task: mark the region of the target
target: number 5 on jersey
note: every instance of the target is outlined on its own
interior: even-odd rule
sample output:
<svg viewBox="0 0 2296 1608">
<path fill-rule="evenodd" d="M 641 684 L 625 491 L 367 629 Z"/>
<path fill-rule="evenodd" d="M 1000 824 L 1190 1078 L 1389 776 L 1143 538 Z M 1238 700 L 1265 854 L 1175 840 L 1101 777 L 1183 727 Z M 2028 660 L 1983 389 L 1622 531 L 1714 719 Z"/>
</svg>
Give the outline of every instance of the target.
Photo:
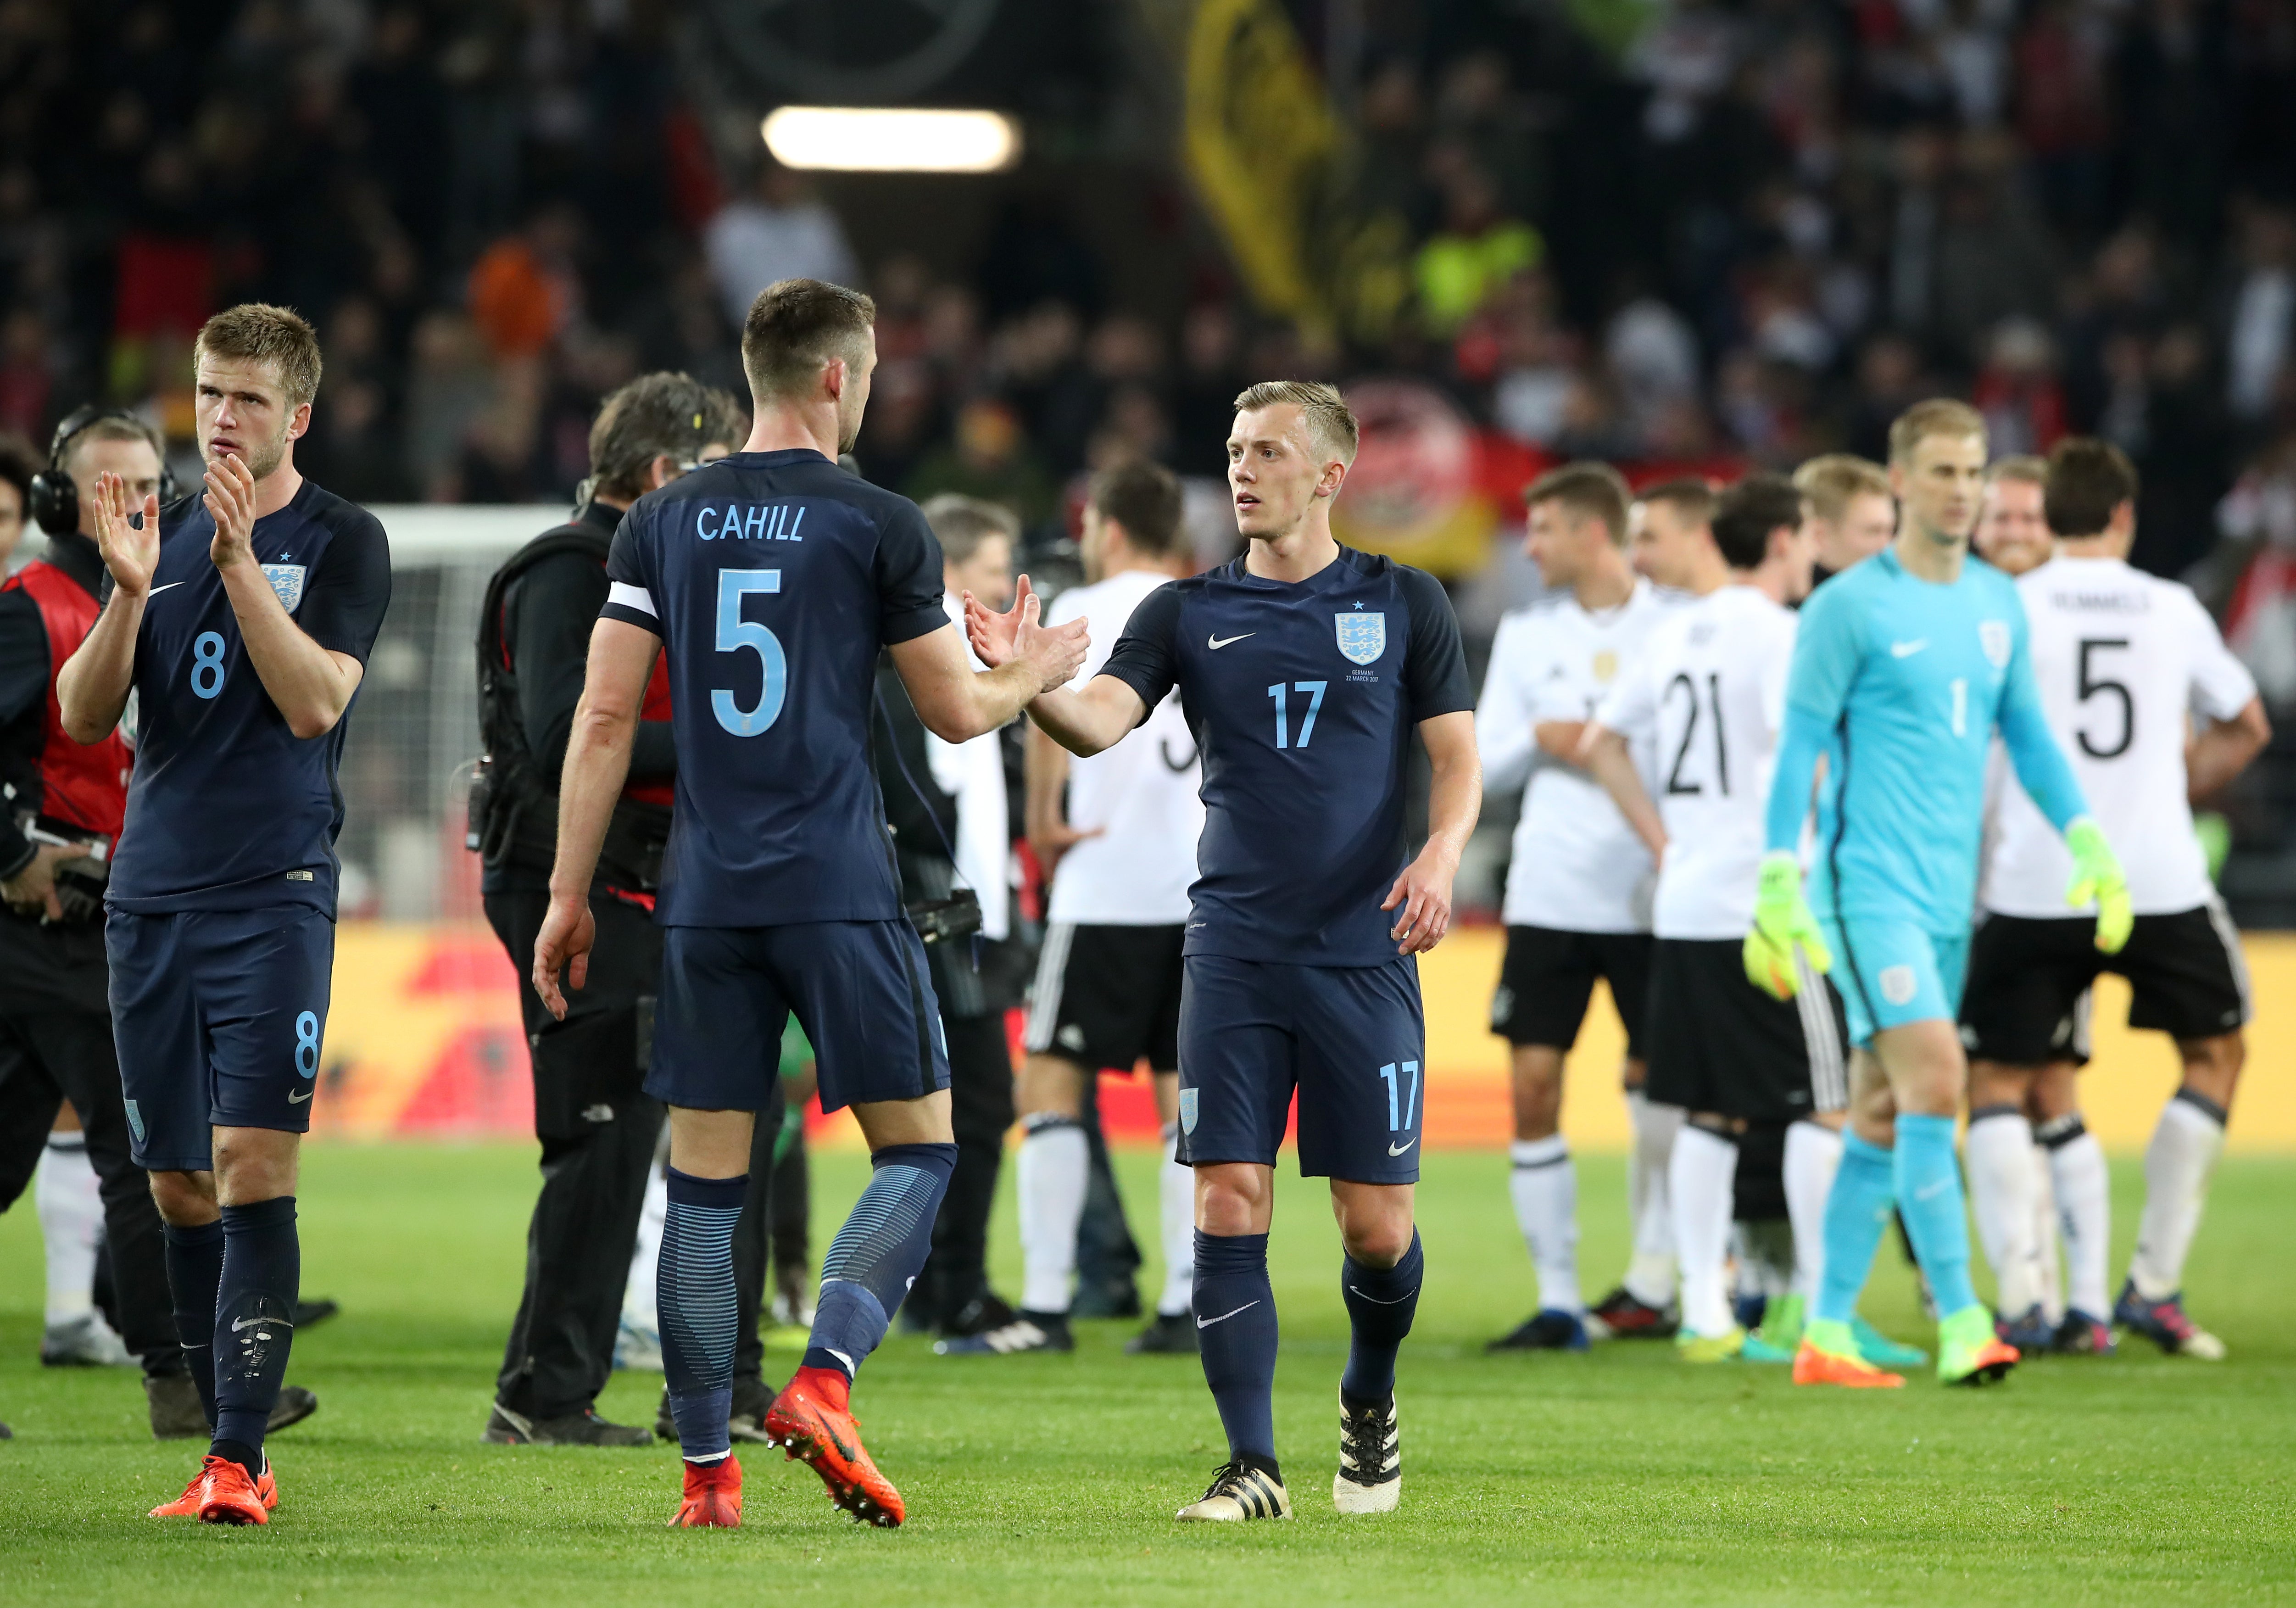
<svg viewBox="0 0 2296 1608">
<path fill-rule="evenodd" d="M 710 695 L 712 713 L 721 727 L 736 737 L 758 736 L 772 726 L 782 710 L 787 688 L 786 656 L 780 640 L 767 627 L 743 618 L 743 599 L 753 594 L 777 595 L 781 589 L 780 570 L 719 570 L 715 614 L 715 648 L 721 654 L 753 651 L 759 660 L 762 685 L 758 702 L 750 710 L 742 710 L 732 689 L 712 688 Z"/>
</svg>

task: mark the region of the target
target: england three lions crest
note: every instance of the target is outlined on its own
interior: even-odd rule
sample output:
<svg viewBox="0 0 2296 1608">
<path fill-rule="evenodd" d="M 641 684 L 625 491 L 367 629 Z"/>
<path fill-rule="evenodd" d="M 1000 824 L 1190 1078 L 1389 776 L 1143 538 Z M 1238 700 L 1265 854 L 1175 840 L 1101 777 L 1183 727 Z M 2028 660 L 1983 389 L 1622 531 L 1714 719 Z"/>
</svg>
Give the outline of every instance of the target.
<svg viewBox="0 0 2296 1608">
<path fill-rule="evenodd" d="M 291 614 L 297 610 L 304 594 L 308 566 L 284 563 L 267 563 L 260 566 L 264 575 L 286 611 Z"/>
<path fill-rule="evenodd" d="M 1335 616 L 1337 645 L 1343 657 L 1357 665 L 1368 666 L 1382 659 L 1385 650 L 1386 637 L 1383 612 L 1341 612 Z"/>
<path fill-rule="evenodd" d="M 1979 631 L 1981 649 L 1988 663 L 1997 670 L 2005 669 L 2010 659 L 2012 649 L 2012 633 L 2009 622 L 1995 619 L 1980 621 Z"/>
</svg>

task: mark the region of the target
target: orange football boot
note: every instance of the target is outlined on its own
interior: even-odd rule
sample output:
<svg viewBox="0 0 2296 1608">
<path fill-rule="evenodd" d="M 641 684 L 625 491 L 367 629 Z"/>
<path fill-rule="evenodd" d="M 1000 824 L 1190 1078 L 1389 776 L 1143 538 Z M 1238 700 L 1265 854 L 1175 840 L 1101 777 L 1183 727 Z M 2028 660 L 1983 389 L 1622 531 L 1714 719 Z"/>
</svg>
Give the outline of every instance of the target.
<svg viewBox="0 0 2296 1608">
<path fill-rule="evenodd" d="M 742 1472 L 737 1459 L 730 1454 L 717 1463 L 703 1464 L 684 1462 L 684 1489 L 680 1505 L 667 1524 L 673 1528 L 739 1528 L 741 1522 Z"/>
<path fill-rule="evenodd" d="M 204 1464 L 193 1475 L 178 1498 L 150 1510 L 148 1517 L 199 1517 L 209 1473 Z M 264 1469 L 256 1482 L 255 1488 L 266 1511 L 276 1509 L 278 1499 L 277 1488 L 274 1472 L 266 1458 Z"/>
<path fill-rule="evenodd" d="M 848 1381 L 826 1370 L 801 1368 L 773 1403 L 762 1428 L 771 1441 L 783 1447 L 789 1459 L 803 1461 L 823 1479 L 832 1503 L 862 1522 L 885 1528 L 898 1527 L 906 1514 L 901 1495 L 877 1470 L 862 1444 L 857 1422 L 848 1409 Z"/>
<path fill-rule="evenodd" d="M 204 1461 L 205 1488 L 196 1516 L 201 1523 L 267 1524 L 268 1512 L 256 1482 L 249 1478 L 244 1468 L 237 1462 L 210 1455 Z"/>
<path fill-rule="evenodd" d="M 1859 1358 L 1819 1350 L 1805 1338 L 1795 1355 L 1792 1377 L 1795 1385 L 1829 1384 L 1856 1389 L 1901 1389 L 1906 1382 L 1901 1375 L 1875 1367 Z"/>
</svg>

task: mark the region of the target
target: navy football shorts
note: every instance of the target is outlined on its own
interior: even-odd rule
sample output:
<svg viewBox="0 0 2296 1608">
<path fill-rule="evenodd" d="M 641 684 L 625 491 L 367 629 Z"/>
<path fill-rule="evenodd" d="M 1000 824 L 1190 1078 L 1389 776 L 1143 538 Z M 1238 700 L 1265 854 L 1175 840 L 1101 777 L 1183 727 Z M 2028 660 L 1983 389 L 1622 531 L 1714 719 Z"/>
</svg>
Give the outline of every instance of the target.
<svg viewBox="0 0 2296 1608">
<path fill-rule="evenodd" d="M 1295 1087 L 1299 1095 L 1300 1172 L 1376 1185 L 1417 1181 L 1421 1119 L 1424 1103 L 1424 1026 L 1415 960 L 1401 957 L 1379 966 L 1350 968 L 1255 962 L 1196 954 L 1186 958 L 1179 1025 L 1179 1162 L 1190 1165 L 1230 1162 L 1275 1163 Z"/>
<path fill-rule="evenodd" d="M 242 1127 L 301 1133 L 309 1128 L 329 1005 L 335 928 L 330 916 L 304 904 L 242 911 L 189 911 L 145 915 L 111 910 L 105 919 L 111 1013 L 135 1165 L 152 1170 L 208 1170 L 213 1167 L 212 1127 Z"/>
<path fill-rule="evenodd" d="M 692 1110 L 758 1110 L 767 1104 L 779 1073 L 783 1026 L 793 1012 L 814 1049 L 824 1112 L 851 1104 L 917 1098 L 949 1086 L 946 1044 L 922 944 L 913 924 L 900 920 L 828 922 L 754 928 L 667 927 L 646 1093 L 668 1104 Z"/>
</svg>

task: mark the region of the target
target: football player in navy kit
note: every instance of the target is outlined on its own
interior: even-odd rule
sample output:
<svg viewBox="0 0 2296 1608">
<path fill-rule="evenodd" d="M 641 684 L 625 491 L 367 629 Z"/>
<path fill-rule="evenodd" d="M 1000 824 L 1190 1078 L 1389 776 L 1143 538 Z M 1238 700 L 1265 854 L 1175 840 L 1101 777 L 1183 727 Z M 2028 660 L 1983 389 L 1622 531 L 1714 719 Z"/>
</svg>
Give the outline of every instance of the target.
<svg viewBox="0 0 2296 1608">
<path fill-rule="evenodd" d="M 207 467 L 203 494 L 160 509 L 155 494 L 135 508 L 117 477 L 104 475 L 96 488 L 98 543 L 113 587 L 104 611 L 57 678 L 63 729 L 82 744 L 105 740 L 135 693 L 139 715 L 135 760 L 108 889 L 106 935 L 114 1030 L 136 1163 L 147 1168 L 163 1222 L 178 1333 L 215 1431 L 210 1452 L 182 1497 L 154 1513 L 259 1525 L 278 1497 L 262 1444 L 287 1361 L 300 1269 L 294 1204 L 299 1137 L 308 1128 L 328 1006 L 342 803 L 336 779 L 347 715 L 390 596 L 388 543 L 373 516 L 302 478 L 292 447 L 308 429 L 322 364 L 312 328 L 291 310 L 249 303 L 210 318 L 194 343 L 196 433 Z"/>
<path fill-rule="evenodd" d="M 737 1526 L 742 1478 L 728 1436 L 736 1301 L 729 1245 L 746 1186 L 755 1112 L 771 1098 L 783 1023 L 793 1010 L 815 1049 L 824 1109 L 851 1105 L 872 1151 L 873 1179 L 824 1259 L 818 1306 L 803 1365 L 767 1412 L 765 1434 L 820 1473 L 835 1504 L 873 1524 L 899 1524 L 905 1504 L 864 1449 L 849 1403 L 850 1384 L 923 1264 L 955 1160 L 947 1053 L 920 936 L 904 911 L 882 799 L 871 764 L 871 709 L 878 653 L 887 648 L 921 719 L 939 737 L 957 743 L 1009 724 L 1029 700 L 1070 678 L 1085 656 L 1085 625 L 1042 628 L 1031 602 L 999 669 L 974 672 L 943 603 L 943 555 L 917 506 L 838 467 L 858 431 L 875 357 L 873 304 L 866 295 L 814 280 L 770 284 L 754 302 L 742 340 L 756 420 L 744 449 L 637 499 L 622 520 L 608 559 L 609 598 L 594 631 L 564 769 L 550 907 L 535 945 L 534 983 L 545 1005 L 563 1015 L 560 977 L 580 989 L 595 935 L 586 895 L 611 809 L 625 783 L 640 707 L 657 655 L 668 652 L 677 784 L 656 912 L 665 955 L 647 1092 L 670 1107 L 672 1143 L 658 1287 L 664 1367 L 685 1461 L 685 1495 L 673 1526 Z"/>
<path fill-rule="evenodd" d="M 1342 1431 L 1334 1504 L 1342 1514 L 1392 1511 L 1401 1487 L 1393 1366 L 1416 1305 L 1423 1260 L 1411 1216 L 1423 1099 L 1424 1035 L 1415 959 L 1446 934 L 1457 858 L 1479 814 L 1480 785 L 1469 682 L 1456 619 L 1439 583 L 1421 571 L 1339 546 L 1330 532 L 1330 509 L 1357 451 L 1357 424 L 1336 390 L 1324 384 L 1268 381 L 1242 392 L 1228 448 L 1228 477 L 1246 554 L 1218 569 L 1158 588 L 1138 605 L 1103 671 L 1080 692 L 1054 691 L 1028 706 L 1037 725 L 1073 754 L 1092 755 L 1120 741 L 1177 685 L 1201 757 L 1206 817 L 1185 938 L 1179 1046 L 1180 1160 L 1196 1169 L 1194 1310 L 1205 1372 L 1230 1442 L 1230 1458 L 1180 1519 L 1235 1521 L 1291 1515 L 1275 1452 L 1271 1402 L 1277 1331 L 1267 1260 L 1275 1162 L 1296 1088 L 1301 1172 L 1328 1177 L 1346 1257 L 1341 1281 L 1352 1339 L 1341 1391 Z M 1406 774 L 1414 731 L 1432 762 L 1429 841 L 1415 858 L 1404 851 Z M 1027 625 L 1027 597 L 1002 616 L 968 602 L 972 637 L 984 663 L 1004 663 Z"/>
</svg>

